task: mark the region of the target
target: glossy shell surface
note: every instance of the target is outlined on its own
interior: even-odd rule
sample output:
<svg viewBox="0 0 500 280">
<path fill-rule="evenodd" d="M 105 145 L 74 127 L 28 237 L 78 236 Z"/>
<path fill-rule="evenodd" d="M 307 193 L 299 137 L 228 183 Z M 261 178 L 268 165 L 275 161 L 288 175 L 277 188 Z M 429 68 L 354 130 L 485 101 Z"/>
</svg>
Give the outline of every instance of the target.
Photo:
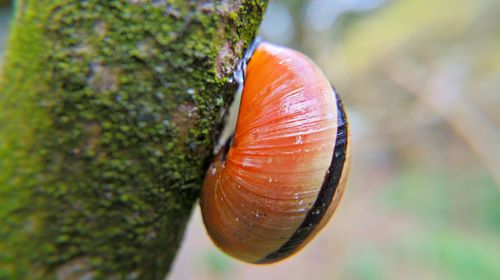
<svg viewBox="0 0 500 280">
<path fill-rule="evenodd" d="M 255 51 L 248 65 L 236 127 L 232 141 L 223 147 L 207 171 L 200 202 L 205 225 L 210 236 L 218 247 L 227 253 L 241 260 L 252 263 L 270 263 L 283 259 L 299 250 L 322 228 L 335 211 L 344 190 L 349 167 L 349 135 L 345 112 L 339 99 L 330 83 L 315 64 L 299 52 L 262 42 Z"/>
</svg>

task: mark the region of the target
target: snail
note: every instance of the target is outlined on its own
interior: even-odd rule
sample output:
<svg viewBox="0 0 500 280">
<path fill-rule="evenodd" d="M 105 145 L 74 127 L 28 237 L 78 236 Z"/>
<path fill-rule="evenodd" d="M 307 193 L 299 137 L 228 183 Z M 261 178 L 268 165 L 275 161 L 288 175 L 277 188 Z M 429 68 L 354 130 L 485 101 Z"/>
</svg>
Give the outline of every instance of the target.
<svg viewBox="0 0 500 280">
<path fill-rule="evenodd" d="M 263 42 L 256 46 L 246 68 L 243 88 L 236 127 L 233 135 L 220 150 L 208 169 L 203 183 L 200 202 L 203 220 L 209 235 L 216 245 L 229 255 L 246 262 L 258 264 L 272 263 L 283 259 L 295 253 L 309 242 L 327 222 L 334 212 L 343 194 L 349 170 L 350 156 L 350 144 L 348 124 L 342 103 L 333 87 L 318 67 L 306 56 L 293 50 Z"/>
</svg>

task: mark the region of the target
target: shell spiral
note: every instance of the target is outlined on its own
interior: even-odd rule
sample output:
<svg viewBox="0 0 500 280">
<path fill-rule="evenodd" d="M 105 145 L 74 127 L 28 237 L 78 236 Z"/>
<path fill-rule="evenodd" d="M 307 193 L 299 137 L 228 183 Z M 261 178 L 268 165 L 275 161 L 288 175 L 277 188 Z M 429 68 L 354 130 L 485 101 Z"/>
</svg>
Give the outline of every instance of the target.
<svg viewBox="0 0 500 280">
<path fill-rule="evenodd" d="M 342 104 L 330 83 L 318 67 L 309 59 L 299 52 L 262 42 L 255 51 L 248 65 L 234 137 L 221 150 L 207 171 L 200 201 L 204 223 L 210 236 L 217 246 L 227 253 L 241 260 L 252 263 L 271 263 L 288 257 L 307 244 L 332 216 L 343 194 L 349 169 L 349 134 L 347 120 Z"/>
</svg>

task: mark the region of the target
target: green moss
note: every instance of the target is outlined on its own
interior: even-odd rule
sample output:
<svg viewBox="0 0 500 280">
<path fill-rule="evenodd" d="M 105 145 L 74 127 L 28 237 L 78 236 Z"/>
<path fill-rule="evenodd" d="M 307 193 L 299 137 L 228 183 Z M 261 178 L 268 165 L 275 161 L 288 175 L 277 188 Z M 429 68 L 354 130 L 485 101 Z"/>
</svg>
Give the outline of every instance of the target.
<svg viewBox="0 0 500 280">
<path fill-rule="evenodd" d="M 183 234 L 185 225 L 198 195 L 205 167 L 220 127 L 220 112 L 228 106 L 233 88 L 228 77 L 245 48 L 253 39 L 265 7 L 265 1 L 244 1 L 236 8 L 220 4 L 201 5 L 184 1 L 61 1 L 19 1 L 1 84 L 0 114 L 0 218 L 3 222 L 0 228 L 0 278 L 50 278 L 57 274 L 85 275 L 100 279 L 111 276 L 161 279 L 168 270 Z"/>
</svg>

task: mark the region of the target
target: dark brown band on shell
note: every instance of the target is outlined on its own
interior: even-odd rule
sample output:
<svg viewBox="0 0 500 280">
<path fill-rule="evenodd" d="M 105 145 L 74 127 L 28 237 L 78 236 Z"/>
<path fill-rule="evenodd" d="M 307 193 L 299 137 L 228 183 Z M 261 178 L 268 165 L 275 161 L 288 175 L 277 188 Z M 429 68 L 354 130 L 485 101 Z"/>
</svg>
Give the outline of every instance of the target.
<svg viewBox="0 0 500 280">
<path fill-rule="evenodd" d="M 342 102 L 332 86 L 335 95 L 337 100 L 338 118 L 338 124 L 337 133 L 333 156 L 331 163 L 319 193 L 314 204 L 307 214 L 303 222 L 289 239 L 277 250 L 269 254 L 256 263 L 269 263 L 287 257 L 312 233 L 323 217 L 331 203 L 333 199 L 341 178 L 346 158 L 348 139 L 348 126 L 346 116 Z"/>
</svg>

